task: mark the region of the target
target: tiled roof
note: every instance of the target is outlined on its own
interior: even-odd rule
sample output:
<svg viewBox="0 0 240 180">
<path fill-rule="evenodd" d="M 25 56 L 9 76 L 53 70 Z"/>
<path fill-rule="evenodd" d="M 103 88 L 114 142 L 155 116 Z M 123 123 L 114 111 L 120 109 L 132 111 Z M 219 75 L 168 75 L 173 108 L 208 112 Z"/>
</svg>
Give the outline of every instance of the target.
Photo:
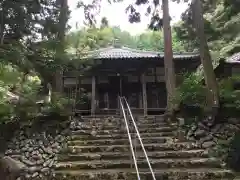
<svg viewBox="0 0 240 180">
<path fill-rule="evenodd" d="M 240 63 L 240 52 L 238 53 L 236 53 L 234 54 L 225 61 L 228 63 Z"/>
<path fill-rule="evenodd" d="M 89 52 L 88 58 L 99 59 L 116 59 L 140 58 L 156 58 L 158 57 L 163 58 L 164 56 L 164 52 L 160 52 L 148 51 L 138 50 L 125 47 L 110 47 L 108 48 L 104 48 L 97 50 Z M 199 54 L 195 53 L 174 53 L 174 59 L 190 58 L 199 57 Z"/>
</svg>

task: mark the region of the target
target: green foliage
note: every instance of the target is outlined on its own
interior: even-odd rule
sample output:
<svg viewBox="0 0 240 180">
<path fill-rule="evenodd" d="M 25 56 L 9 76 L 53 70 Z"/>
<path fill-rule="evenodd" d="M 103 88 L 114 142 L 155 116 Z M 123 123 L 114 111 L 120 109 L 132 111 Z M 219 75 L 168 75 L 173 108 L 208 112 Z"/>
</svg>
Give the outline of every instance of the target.
<svg viewBox="0 0 240 180">
<path fill-rule="evenodd" d="M 163 33 L 160 31 L 148 31 L 136 36 L 132 36 L 127 32 L 122 30 L 118 27 L 105 27 L 103 28 L 92 28 L 82 29 L 78 31 L 70 33 L 67 37 L 68 47 L 70 53 L 76 54 L 81 57 L 84 56 L 87 51 L 112 46 L 117 43 L 122 46 L 143 50 L 155 51 L 159 51 L 164 52 Z M 173 32 L 173 51 L 179 52 L 180 51 L 185 51 L 181 41 L 177 37 L 175 32 Z"/>
<path fill-rule="evenodd" d="M 36 117 L 39 113 L 42 113 L 42 108 L 39 106 L 52 106 L 51 111 L 58 109 L 64 110 L 65 103 L 62 97 L 48 104 L 41 104 L 35 103 L 44 98 L 39 92 L 44 88 L 40 85 L 45 85 L 48 83 L 55 85 L 56 77 L 54 79 L 55 71 L 64 68 L 68 63 L 69 59 L 65 54 L 63 45 L 65 32 L 66 31 L 65 24 L 68 17 L 66 4 L 67 0 L 52 0 L 32 1 L 28 0 L 22 1 L 10 1 L 4 0 L 0 2 L 0 17 L 1 21 L 0 32 L 0 124 L 17 120 L 26 121 L 31 120 Z M 12 96 L 16 97 L 14 100 Z"/>
<path fill-rule="evenodd" d="M 13 116 L 14 108 L 12 105 L 10 105 L 6 99 L 5 94 L 6 96 L 6 93 L 1 91 L 0 94 L 0 99 L 1 97 L 0 102 L 0 124 L 5 123 L 7 123 L 12 120 Z"/>
<path fill-rule="evenodd" d="M 214 1 L 203 1 L 204 12 L 204 16 L 205 34 L 207 38 L 209 45 L 210 50 L 217 52 L 219 56 L 223 57 L 227 57 L 235 53 L 240 51 L 240 35 L 239 31 L 240 25 L 240 9 L 236 7 L 240 5 L 238 0 L 216 0 Z M 190 7 L 182 16 L 182 21 L 173 26 L 177 34 L 177 37 L 184 42 L 184 46 L 190 50 L 195 49 L 199 46 L 198 45 L 195 34 L 195 27 L 194 23 L 198 23 L 194 21 L 194 13 Z"/>
<path fill-rule="evenodd" d="M 41 104 L 35 103 L 43 98 L 43 96 L 40 96 L 41 83 L 40 79 L 36 76 L 27 75 L 21 72 L 18 68 L 11 65 L 5 65 L 0 63 L 0 120 L 0 124 L 5 123 L 16 121 L 26 122 L 29 123 L 40 114 L 55 112 L 65 114 L 63 113 L 67 113 L 66 105 L 67 107 L 69 100 L 60 95 L 53 93 L 52 97 L 52 101 L 48 103 L 46 102 Z M 15 96 L 18 97 L 18 101 L 16 98 L 13 102 L 13 98 L 9 96 L 10 91 L 14 92 Z"/>
<path fill-rule="evenodd" d="M 64 33 L 66 29 L 64 24 L 68 17 L 68 13 L 59 13 L 63 11 L 67 11 L 67 7 L 63 8 L 62 2 L 68 2 L 66 1 L 52 0 L 32 1 L 28 0 L 24 1 L 7 1 L 5 0 L 0 2 L 0 17 L 1 21 L 0 34 L 0 59 L 2 63 L 9 64 L 17 66 L 20 71 L 27 74 L 34 72 L 46 83 L 50 82 L 53 86 L 55 80 L 53 75 L 55 71 L 61 69 L 65 66 L 68 59 L 65 55 L 63 46 Z"/>
<path fill-rule="evenodd" d="M 53 93 L 51 98 L 51 102 L 45 106 L 49 109 L 47 110 L 49 113 L 53 112 L 61 114 L 65 114 L 68 113 L 69 109 L 67 109 L 68 105 L 73 103 L 73 100 L 70 99 L 65 97 L 61 94 L 57 93 Z"/>
<path fill-rule="evenodd" d="M 33 110 L 32 96 L 33 97 L 34 97 L 34 93 L 36 93 L 32 87 L 32 83 L 28 80 L 27 80 L 23 82 L 22 79 L 24 78 L 23 74 L 18 71 L 17 69 L 10 65 L 5 65 L 1 64 L 0 83 L 1 84 L 0 101 L 1 110 L 0 111 L 0 123 L 6 123 L 10 121 L 14 120 L 18 117 L 19 118 L 23 116 L 23 111 L 25 114 L 25 116 L 30 115 Z M 25 93 L 25 97 L 26 97 L 31 100 L 25 101 L 22 102 L 24 103 L 18 104 L 21 102 L 13 104 L 11 102 L 12 97 L 8 96 L 9 90 L 13 90 L 20 93 Z M 14 95 L 18 96 L 17 94 Z"/>
<path fill-rule="evenodd" d="M 240 142 L 239 144 L 240 138 L 240 134 L 239 132 L 237 133 L 231 138 L 230 142 L 227 147 L 227 149 L 225 146 L 225 151 L 226 151 L 224 155 L 225 155 L 227 162 L 228 166 L 234 170 L 238 172 L 240 171 L 239 165 L 240 163 Z M 220 148 L 223 149 L 222 145 Z"/>
<path fill-rule="evenodd" d="M 202 82 L 202 76 L 194 74 L 189 74 L 191 75 L 185 75 L 184 81 L 183 82 L 177 89 L 175 100 L 177 104 L 181 103 L 187 105 L 197 105 L 203 108 L 205 107 L 206 103 L 206 93 L 205 88 Z M 240 76 L 235 76 L 220 80 L 218 84 L 219 88 L 219 92 L 220 100 L 222 104 L 223 108 L 228 108 L 232 109 L 236 112 L 240 110 L 240 91 L 235 89 L 234 87 L 236 83 L 240 81 Z"/>
<path fill-rule="evenodd" d="M 224 79 L 219 82 L 220 96 L 221 99 L 224 104 L 225 107 L 228 107 L 234 109 L 236 111 L 240 110 L 240 92 L 239 90 L 235 90 L 234 85 L 238 82 L 240 82 L 240 76 L 234 76 L 227 79 Z"/>
<path fill-rule="evenodd" d="M 28 36 L 28 38 L 37 38 L 37 35 L 41 34 L 47 36 L 56 34 L 57 30 L 57 24 L 59 16 L 59 3 L 55 0 L 42 0 L 41 2 L 28 0 L 22 1 L 8 1 L 4 0 L 0 2 L 1 12 L 0 17 L 1 21 L 4 25 L 1 30 L 3 30 L 3 34 L 6 39 L 4 41 L 18 40 L 25 36 Z"/>
<path fill-rule="evenodd" d="M 205 105 L 206 99 L 205 93 L 205 88 L 201 82 L 201 77 L 194 74 L 188 74 L 186 75 L 185 75 L 183 83 L 177 88 L 177 94 L 175 98 L 177 104 L 184 103 L 182 104 L 191 105 L 198 105 L 202 106 Z"/>
<path fill-rule="evenodd" d="M 223 135 L 216 140 L 215 139 L 216 145 L 213 149 L 212 149 L 209 151 L 211 156 L 216 157 L 221 157 L 225 162 L 228 168 L 229 168 L 237 172 L 239 172 L 240 170 L 239 166 L 240 164 L 240 142 L 239 144 L 240 138 L 240 133 L 238 132 L 234 132 L 237 130 L 235 129 L 231 130 L 233 131 L 225 132 L 229 136 L 225 136 Z M 228 126 L 230 124 L 225 124 L 225 126 Z"/>
</svg>

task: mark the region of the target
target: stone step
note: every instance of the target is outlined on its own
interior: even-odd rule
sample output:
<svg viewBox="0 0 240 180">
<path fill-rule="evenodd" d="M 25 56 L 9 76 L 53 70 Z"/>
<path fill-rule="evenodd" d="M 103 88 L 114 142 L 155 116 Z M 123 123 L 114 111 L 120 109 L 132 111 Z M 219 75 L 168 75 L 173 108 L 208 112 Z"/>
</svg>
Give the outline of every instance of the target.
<svg viewBox="0 0 240 180">
<path fill-rule="evenodd" d="M 121 139 L 106 139 L 88 140 L 73 140 L 68 142 L 68 145 L 72 146 L 75 145 L 96 145 L 94 146 L 103 145 L 119 145 L 124 144 L 128 145 L 129 143 L 129 139 L 127 138 Z M 147 138 L 142 138 L 142 142 L 145 144 L 148 143 L 166 143 L 168 139 L 170 140 L 173 138 L 161 137 L 145 137 Z M 137 137 L 132 139 L 133 141 L 133 143 L 135 139 L 138 144 L 139 142 L 139 141 Z"/>
<path fill-rule="evenodd" d="M 86 135 L 94 133 L 98 135 L 103 135 L 114 134 L 118 134 L 127 133 L 127 131 L 124 126 L 124 128 L 120 129 L 121 128 L 114 130 L 82 130 L 72 131 L 72 134 L 75 135 Z M 177 129 L 173 127 L 161 127 L 157 128 L 150 128 L 138 129 L 140 134 L 145 133 L 154 133 L 171 132 L 176 131 Z M 133 129 L 130 129 L 130 132 L 135 133 L 135 129 L 131 128 Z"/>
<path fill-rule="evenodd" d="M 90 124 L 95 123 L 99 123 L 99 122 L 104 124 L 107 123 L 116 123 L 118 124 L 124 122 L 122 117 L 106 117 L 102 118 L 98 117 L 94 118 L 96 117 L 82 117 L 84 118 L 79 118 L 80 123 L 81 122 L 90 123 Z M 164 118 L 161 116 L 158 117 L 154 116 L 152 117 L 146 117 L 148 118 L 140 117 L 135 117 L 135 122 L 138 123 L 138 122 L 141 123 L 149 123 L 147 122 L 156 123 L 161 123 L 165 122 Z M 131 123 L 131 120 L 130 121 Z"/>
<path fill-rule="evenodd" d="M 104 153 L 89 153 L 69 154 L 63 154 L 59 156 L 58 160 L 62 162 L 63 161 L 82 161 L 101 160 L 117 160 L 128 159 L 132 156 L 130 152 L 120 152 L 108 153 L 102 152 Z M 198 158 L 202 157 L 203 158 L 207 158 L 208 156 L 208 152 L 202 149 L 196 149 L 198 150 L 180 151 L 166 151 L 152 152 L 148 152 L 148 157 L 151 159 L 155 159 L 178 158 L 189 158 L 194 157 Z M 138 152 L 137 155 L 137 159 L 145 159 L 143 152 Z"/>
<path fill-rule="evenodd" d="M 125 133 L 115 134 L 107 134 L 101 135 L 95 134 L 97 135 L 91 134 L 76 134 L 71 136 L 71 139 L 74 140 L 90 140 L 107 139 L 117 139 L 128 138 L 128 136 L 126 132 Z M 160 132 L 158 133 L 141 133 L 141 138 L 150 137 L 174 137 L 176 134 L 176 132 Z M 133 135 L 135 135 L 134 133 Z"/>
<path fill-rule="evenodd" d="M 210 158 L 189 158 L 185 159 L 160 159 L 150 160 L 151 165 L 153 169 L 172 168 L 185 168 L 189 167 L 194 168 L 202 168 L 200 167 L 209 168 L 221 168 L 221 161 L 216 159 Z M 69 169 L 73 170 L 84 169 L 113 169 L 117 168 L 122 169 L 127 168 L 131 168 L 133 164 L 133 160 L 129 159 L 130 160 L 102 160 L 84 161 L 62 162 L 57 163 L 55 167 L 56 170 L 64 170 Z M 139 160 L 137 161 L 138 165 L 138 168 L 148 168 L 148 164 L 146 160 Z"/>
<path fill-rule="evenodd" d="M 223 178 L 227 180 L 228 179 L 229 180 L 234 178 L 234 174 L 230 171 L 228 170 L 224 170 L 216 168 L 199 168 L 195 169 L 191 168 L 190 169 L 182 168 L 168 168 L 170 169 L 154 170 L 155 176 L 157 180 L 223 180 Z M 56 171 L 56 175 L 57 179 L 63 179 L 63 176 L 65 179 L 86 180 L 90 179 L 93 180 L 129 180 L 135 180 L 137 179 L 135 170 L 133 169 L 106 169 L 102 170 L 78 170 L 74 171 L 70 170 L 62 171 Z M 141 177 L 141 180 L 148 180 L 152 179 L 151 172 L 150 174 L 149 169 L 141 169 L 140 173 Z"/>
<path fill-rule="evenodd" d="M 111 119 L 116 118 L 114 119 L 119 119 L 123 118 L 122 116 L 118 115 L 96 115 L 92 116 L 82 116 L 78 118 L 84 119 L 91 119 L 98 120 L 107 119 Z M 160 119 L 164 119 L 164 115 L 151 115 L 145 116 L 137 115 L 135 116 L 134 117 L 134 118 L 139 119 L 158 119 L 156 120 Z M 77 118 L 79 117 L 75 117 Z"/>
<path fill-rule="evenodd" d="M 84 118 L 88 119 L 101 118 L 109 118 L 110 117 L 119 118 L 122 116 L 118 115 L 110 115 L 99 114 L 95 115 L 91 115 L 81 116 L 82 119 L 86 119 Z"/>
<path fill-rule="evenodd" d="M 154 120 L 161 121 L 165 121 L 165 119 L 163 115 L 151 115 L 153 116 L 150 115 L 146 117 L 142 116 L 134 116 L 135 120 Z"/>
<path fill-rule="evenodd" d="M 98 120 L 94 119 L 87 119 L 79 120 L 80 122 L 94 124 L 98 123 L 107 124 L 123 124 L 125 123 L 123 119 L 122 118 L 118 119 L 114 118 L 116 119 L 102 119 L 100 120 L 96 119 Z M 155 124 L 162 123 L 166 123 L 166 121 L 165 120 L 153 119 L 135 119 L 136 124 L 137 123 L 146 124 L 152 123 Z M 130 123 L 133 123 L 131 122 L 133 121 L 129 120 Z"/>
<path fill-rule="evenodd" d="M 90 146 L 68 146 L 68 149 L 64 150 L 64 152 L 77 153 L 100 152 L 129 152 L 130 150 L 129 145 L 107 145 L 97 146 L 91 145 L 93 146 L 88 145 Z M 179 143 L 174 143 L 168 144 L 170 143 L 154 144 L 144 144 L 146 151 L 159 151 L 176 150 L 174 151 L 181 150 L 187 150 L 198 149 L 197 145 L 193 143 L 186 142 L 183 142 Z M 140 145 L 137 145 L 136 148 L 137 151 L 142 151 L 142 149 Z"/>
<path fill-rule="evenodd" d="M 104 124 L 100 123 L 94 124 L 83 123 L 78 126 L 83 130 L 90 130 L 94 129 L 107 130 L 112 130 L 119 129 L 119 124 Z M 149 123 L 145 124 L 137 123 L 137 127 L 140 129 L 153 128 L 164 127 L 162 128 L 169 127 L 176 127 L 176 124 L 159 123 Z"/>
</svg>

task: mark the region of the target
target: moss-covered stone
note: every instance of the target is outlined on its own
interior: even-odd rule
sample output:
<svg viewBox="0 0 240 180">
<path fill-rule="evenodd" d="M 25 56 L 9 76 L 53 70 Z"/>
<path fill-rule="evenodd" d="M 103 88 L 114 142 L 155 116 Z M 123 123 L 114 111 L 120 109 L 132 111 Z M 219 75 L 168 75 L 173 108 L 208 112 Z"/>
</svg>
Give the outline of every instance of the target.
<svg viewBox="0 0 240 180">
<path fill-rule="evenodd" d="M 55 166 L 56 180 L 91 180 L 137 180 L 130 149 L 128 137 L 122 120 L 118 117 L 97 117 L 88 119 L 81 119 L 73 129 L 71 137 L 65 150 L 60 153 L 58 158 L 59 162 Z M 150 117 L 139 117 L 137 122 L 143 142 L 152 166 L 156 175 L 156 180 L 216 180 L 224 178 L 232 178 L 234 174 L 231 171 L 223 170 L 221 160 L 209 158 L 208 151 L 204 150 L 200 145 L 186 140 L 180 142 L 175 138 L 178 131 L 175 125 L 168 124 L 164 121 L 163 116 L 156 117 L 152 116 Z M 138 166 L 141 176 L 141 180 L 147 180 L 152 179 L 146 160 L 139 142 L 133 147 L 137 153 Z"/>
</svg>

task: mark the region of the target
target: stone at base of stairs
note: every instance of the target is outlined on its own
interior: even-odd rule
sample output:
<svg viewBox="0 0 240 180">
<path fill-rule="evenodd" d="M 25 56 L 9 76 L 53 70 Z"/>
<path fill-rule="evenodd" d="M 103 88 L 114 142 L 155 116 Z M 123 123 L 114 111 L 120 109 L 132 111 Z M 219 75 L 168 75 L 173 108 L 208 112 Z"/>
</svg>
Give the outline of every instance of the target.
<svg viewBox="0 0 240 180">
<path fill-rule="evenodd" d="M 202 168 L 200 167 L 209 168 L 222 168 L 221 163 L 220 161 L 216 159 L 204 158 L 191 158 L 183 159 L 185 158 L 173 159 L 164 159 L 158 158 L 160 159 L 155 159 L 150 161 L 153 169 L 159 169 L 180 168 L 185 168 L 189 167 L 194 168 Z M 104 168 L 109 169 L 125 169 L 131 167 L 131 164 L 133 164 L 131 159 L 130 158 L 127 160 L 103 160 L 83 161 L 63 162 L 56 164 L 56 170 L 65 170 L 69 168 L 71 168 L 71 170 L 80 170 L 84 169 L 89 170 L 100 169 Z M 140 160 L 139 158 L 138 163 L 138 168 L 143 169 L 148 168 L 148 164 L 147 164 L 146 160 Z"/>
<path fill-rule="evenodd" d="M 90 153 L 70 154 L 66 154 L 60 155 L 58 159 L 62 162 L 71 161 L 73 162 L 78 161 L 87 161 L 104 159 L 105 160 L 117 160 L 128 159 L 133 156 L 132 155 L 131 152 L 116 152 L 112 153 L 106 152 L 102 152 L 104 153 Z M 148 157 L 151 159 L 157 159 L 182 158 L 189 158 L 193 157 L 198 158 L 207 158 L 208 156 L 208 152 L 204 150 L 200 149 L 196 149 L 198 150 L 177 151 L 162 151 L 152 152 L 148 152 Z M 145 159 L 143 152 L 138 152 L 137 157 L 137 159 Z"/>
<path fill-rule="evenodd" d="M 155 171 L 155 175 L 157 180 L 221 180 L 225 179 L 232 180 L 234 179 L 234 176 L 231 171 L 224 170 L 218 169 L 183 169 L 178 169 L 170 168 L 172 169 L 159 170 Z M 90 180 L 88 179 L 95 180 L 137 180 L 136 174 L 134 170 L 135 169 L 123 169 L 125 170 L 118 169 L 110 170 L 106 169 L 104 170 L 89 171 L 87 170 L 65 171 L 57 171 L 56 174 L 56 179 L 59 180 Z M 152 180 L 152 178 L 151 174 L 148 169 L 144 169 L 146 170 L 140 170 L 141 180 Z"/>
<path fill-rule="evenodd" d="M 81 134 L 83 135 L 75 134 L 73 133 L 72 137 L 70 138 L 73 140 L 92 140 L 105 139 L 109 138 L 110 139 L 115 139 L 128 138 L 127 134 L 126 133 L 122 134 L 124 133 L 112 134 L 105 134 L 97 135 L 99 134 L 94 135 L 93 133 L 93 135 L 89 133 L 90 134 Z M 159 133 L 142 133 L 141 136 L 142 138 L 147 137 L 173 137 L 175 136 L 175 132 L 163 132 Z"/>
<path fill-rule="evenodd" d="M 134 168 L 127 133 L 122 122 L 121 117 L 101 117 L 97 118 L 76 120 L 77 125 L 72 128 L 72 132 L 66 148 L 59 154 L 58 163 L 54 166 L 55 172 L 55 177 L 50 180 L 137 180 L 136 172 Z M 177 137 L 180 134 L 176 124 L 168 124 L 162 116 L 154 117 L 138 117 L 137 123 L 145 149 L 146 150 L 157 180 L 234 180 L 234 173 L 223 168 L 221 160 L 208 157 L 208 150 L 195 143 L 183 138 Z M 151 180 L 153 179 L 149 170 L 148 165 L 142 151 L 142 149 L 138 142 L 134 148 L 136 152 L 139 171 L 141 175 L 141 180 Z M 135 138 L 135 133 L 132 134 Z"/>
<path fill-rule="evenodd" d="M 129 152 L 129 145 L 106 145 L 98 146 L 91 145 L 87 146 L 68 146 L 68 152 L 71 153 L 79 153 L 98 152 Z M 182 142 L 180 143 L 169 143 L 149 144 L 144 144 L 145 149 L 149 152 L 156 151 L 177 150 L 183 150 L 183 149 L 187 150 L 200 149 L 195 144 L 187 142 L 182 143 Z M 141 146 L 138 144 L 137 143 L 136 150 L 141 151 Z"/>
</svg>

